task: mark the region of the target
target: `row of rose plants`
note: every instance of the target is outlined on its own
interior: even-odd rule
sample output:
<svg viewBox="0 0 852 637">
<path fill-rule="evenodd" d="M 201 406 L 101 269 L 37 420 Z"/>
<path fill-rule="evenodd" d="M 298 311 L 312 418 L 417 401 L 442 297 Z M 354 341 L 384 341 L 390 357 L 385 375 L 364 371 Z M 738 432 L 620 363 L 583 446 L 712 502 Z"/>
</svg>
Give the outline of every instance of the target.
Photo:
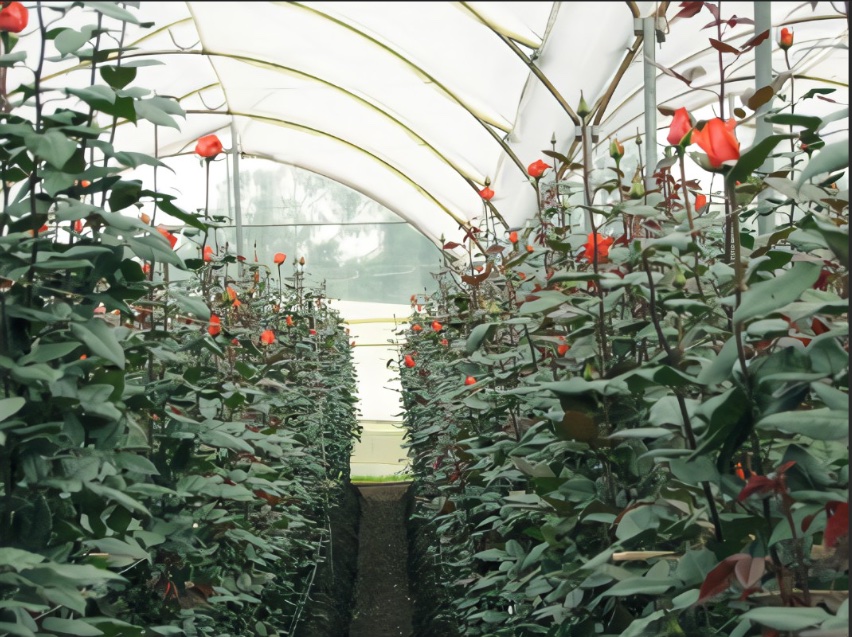
<svg viewBox="0 0 852 637">
<path fill-rule="evenodd" d="M 144 121 L 177 128 L 181 105 L 132 85 L 138 69 L 122 59 L 124 25 L 139 21 L 122 3 L 6 4 L 0 10 L 0 103 L 0 169 L 3 191 L 0 242 L 0 635 L 291 635 L 310 612 L 310 586 L 318 564 L 328 557 L 330 511 L 348 480 L 349 454 L 359 430 L 354 407 L 355 378 L 349 340 L 340 318 L 319 290 L 306 287 L 304 261 L 277 254 L 271 267 L 234 253 L 220 238 L 224 218 L 179 210 L 172 196 L 157 192 L 123 173 L 142 164 L 167 169 L 157 158 L 113 148 L 111 131 L 117 123 Z M 92 69 L 90 87 L 66 88 L 43 84 L 43 60 L 56 55 Z M 224 158 L 218 137 L 206 136 L 196 145 L 201 167 L 186 179 L 204 180 L 211 162 Z M 16 48 L 18 34 L 37 40 L 41 58 L 29 59 Z M 63 25 L 82 11 L 98 26 L 77 30 Z M 7 87 L 7 73 L 28 68 L 32 82 Z M 178 242 L 197 245 L 197 258 L 182 259 L 174 249 Z"/>
<path fill-rule="evenodd" d="M 665 157 L 652 170 L 654 189 L 622 172 L 626 144 L 612 139 L 606 179 L 552 150 L 529 166 L 530 185 L 541 195 L 540 214 L 521 228 L 501 227 L 484 207 L 483 222 L 444 244 L 447 258 L 434 295 L 416 294 L 400 362 L 410 462 L 415 479 L 412 552 L 417 635 L 623 637 L 698 636 L 837 637 L 848 633 L 848 191 L 836 188 L 849 166 L 845 142 L 826 144 L 821 132 L 829 122 L 849 117 L 841 108 L 825 119 L 806 115 L 810 99 L 831 99 L 831 86 L 794 97 L 781 82 L 746 105 L 752 112 L 774 94 L 774 135 L 742 149 L 735 128 L 747 111 L 697 122 L 686 109 L 673 110 Z M 713 3 L 685 3 L 680 17 L 689 18 L 706 8 L 714 20 L 720 60 L 746 54 L 770 33 L 760 34 L 738 49 L 722 41 L 728 22 Z M 763 213 L 789 220 L 759 236 L 756 220 Z M 770 155 L 780 167 L 769 175 L 759 169 Z M 792 33 L 786 28 L 778 46 L 793 47 Z M 480 192 L 487 205 L 496 192 L 488 186 Z M 581 106 L 582 126 L 589 125 L 590 110 Z M 457 260 L 461 248 L 472 260 Z"/>
</svg>

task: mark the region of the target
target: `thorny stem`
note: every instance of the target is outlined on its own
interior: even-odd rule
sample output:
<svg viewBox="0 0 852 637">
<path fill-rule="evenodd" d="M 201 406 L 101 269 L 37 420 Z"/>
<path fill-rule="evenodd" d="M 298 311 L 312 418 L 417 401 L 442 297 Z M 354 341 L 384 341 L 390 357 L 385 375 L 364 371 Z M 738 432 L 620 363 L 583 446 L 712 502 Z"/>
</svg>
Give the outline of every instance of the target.
<svg viewBox="0 0 852 637">
<path fill-rule="evenodd" d="M 741 243 L 739 234 L 739 218 L 735 208 L 730 218 L 733 237 L 735 283 L 735 300 L 734 315 L 741 304 L 743 292 L 745 288 L 743 265 L 741 259 Z M 735 339 L 739 362 L 747 390 L 750 394 L 744 345 L 742 335 L 742 322 L 734 321 L 732 313 L 732 331 Z M 726 179 L 728 193 L 726 199 L 732 199 L 734 195 L 734 190 Z"/>
</svg>

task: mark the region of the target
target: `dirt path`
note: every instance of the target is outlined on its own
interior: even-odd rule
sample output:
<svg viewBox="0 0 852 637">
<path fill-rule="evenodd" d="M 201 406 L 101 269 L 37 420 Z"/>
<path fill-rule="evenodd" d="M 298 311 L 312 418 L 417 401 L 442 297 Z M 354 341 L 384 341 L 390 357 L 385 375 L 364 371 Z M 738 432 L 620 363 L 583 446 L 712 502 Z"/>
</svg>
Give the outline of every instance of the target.
<svg viewBox="0 0 852 637">
<path fill-rule="evenodd" d="M 356 586 L 355 610 L 348 637 L 410 637 L 412 630 L 411 610 L 407 574 L 407 536 L 405 526 L 405 503 L 403 498 L 409 484 L 358 486 L 363 497 L 359 538 L 358 575 Z"/>
</svg>

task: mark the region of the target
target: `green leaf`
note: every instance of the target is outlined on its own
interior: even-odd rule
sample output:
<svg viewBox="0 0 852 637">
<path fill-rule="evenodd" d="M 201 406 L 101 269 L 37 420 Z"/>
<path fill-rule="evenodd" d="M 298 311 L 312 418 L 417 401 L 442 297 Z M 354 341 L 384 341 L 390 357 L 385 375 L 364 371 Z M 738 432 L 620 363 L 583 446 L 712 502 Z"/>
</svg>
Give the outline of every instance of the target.
<svg viewBox="0 0 852 637">
<path fill-rule="evenodd" d="M 569 300 L 566 294 L 560 291 L 552 290 L 543 290 L 533 294 L 537 299 L 524 302 L 520 307 L 519 313 L 522 314 L 544 313 L 558 307 Z"/>
<path fill-rule="evenodd" d="M 658 596 L 663 594 L 671 588 L 680 585 L 679 579 L 671 578 L 657 578 L 635 577 L 619 581 L 602 594 L 605 596 L 623 596 L 640 594 Z"/>
<path fill-rule="evenodd" d="M 763 164 L 769 155 L 780 142 L 791 137 L 788 133 L 781 135 L 772 135 L 765 138 L 741 155 L 739 159 L 734 166 L 728 173 L 725 179 L 731 188 L 738 181 L 745 182 L 749 176 Z"/>
<path fill-rule="evenodd" d="M 123 88 L 135 79 L 138 70 L 134 67 L 120 66 L 102 66 L 99 70 L 101 76 L 106 83 L 111 87 L 117 89 Z"/>
<path fill-rule="evenodd" d="M 137 117 L 140 117 L 158 125 L 174 128 L 180 131 L 180 125 L 164 110 L 162 102 L 167 101 L 162 98 L 148 98 L 150 99 L 136 101 L 134 105 Z"/>
<path fill-rule="evenodd" d="M 760 608 L 753 608 L 742 615 L 742 619 L 747 619 L 776 630 L 787 631 L 799 631 L 809 627 L 818 625 L 832 617 L 826 611 L 818 607 L 799 607 L 795 608 L 777 607 L 764 607 Z"/>
<path fill-rule="evenodd" d="M 86 346 L 92 354 L 99 356 L 116 365 L 123 370 L 125 366 L 125 357 L 123 348 L 118 341 L 112 328 L 104 321 L 100 319 L 92 319 L 85 323 L 72 323 L 70 327 L 72 334 Z"/>
<path fill-rule="evenodd" d="M 12 397 L 10 398 L 0 399 L 0 422 L 4 421 L 16 413 L 26 404 L 26 400 L 21 397 Z M 0 549 L 1 552 L 4 549 Z"/>
<path fill-rule="evenodd" d="M 720 351 L 709 365 L 705 366 L 701 371 L 697 379 L 699 383 L 707 385 L 715 385 L 730 379 L 733 366 L 737 361 L 738 355 L 736 341 L 735 337 L 731 337 L 725 343 Z"/>
<path fill-rule="evenodd" d="M 757 427 L 766 430 L 777 430 L 787 433 L 804 435 L 816 440 L 842 440 L 848 438 L 849 420 L 849 411 L 839 411 L 826 408 L 819 408 L 814 410 L 784 412 L 773 414 L 762 419 L 757 423 Z"/>
<path fill-rule="evenodd" d="M 98 636 L 103 635 L 103 632 L 97 628 L 80 620 L 64 619 L 56 617 L 46 617 L 43 622 L 43 629 L 56 632 L 84 637 Z"/>
<path fill-rule="evenodd" d="M 841 142 L 837 142 L 827 145 L 816 154 L 803 169 L 796 182 L 797 187 L 801 188 L 803 184 L 813 177 L 820 174 L 832 172 L 839 169 L 848 168 L 849 164 L 849 155 L 848 140 Z"/>
<path fill-rule="evenodd" d="M 486 323 L 478 325 L 472 329 L 465 345 L 465 349 L 468 354 L 472 354 L 481 346 L 484 341 L 492 335 L 497 326 L 497 323 Z"/>
<path fill-rule="evenodd" d="M 54 44 L 58 52 L 64 57 L 70 54 L 75 53 L 81 48 L 88 43 L 97 28 L 96 25 L 85 25 L 80 31 L 70 28 L 63 29 L 54 39 Z"/>
<path fill-rule="evenodd" d="M 125 22 L 138 25 L 140 23 L 136 15 L 120 6 L 120 4 L 115 2 L 91 1 L 84 1 L 82 4 L 106 16 Z"/>
<path fill-rule="evenodd" d="M 25 136 L 25 142 L 28 148 L 39 158 L 47 162 L 56 168 L 61 170 L 68 160 L 73 156 L 77 149 L 76 142 L 68 138 L 61 132 L 55 129 L 49 129 L 42 134 L 32 133 Z"/>
<path fill-rule="evenodd" d="M 2 547 L 0 550 L 0 565 L 6 567 L 10 567 L 17 572 L 31 568 L 45 561 L 43 556 L 20 549 L 8 547 Z"/>
<path fill-rule="evenodd" d="M 772 279 L 756 283 L 742 294 L 740 306 L 735 310 L 733 317 L 734 322 L 739 323 L 758 317 L 762 317 L 787 305 L 797 300 L 802 292 L 812 287 L 814 283 L 818 280 L 821 268 L 819 264 L 801 261 L 795 263 L 791 269 Z M 733 303 L 732 296 L 723 301 L 729 305 Z"/>
<path fill-rule="evenodd" d="M 146 516 L 151 516 L 146 507 L 136 500 L 130 497 L 123 492 L 99 483 L 90 482 L 85 485 L 89 490 L 107 500 L 113 501 L 123 506 L 129 510 L 138 512 Z"/>
</svg>

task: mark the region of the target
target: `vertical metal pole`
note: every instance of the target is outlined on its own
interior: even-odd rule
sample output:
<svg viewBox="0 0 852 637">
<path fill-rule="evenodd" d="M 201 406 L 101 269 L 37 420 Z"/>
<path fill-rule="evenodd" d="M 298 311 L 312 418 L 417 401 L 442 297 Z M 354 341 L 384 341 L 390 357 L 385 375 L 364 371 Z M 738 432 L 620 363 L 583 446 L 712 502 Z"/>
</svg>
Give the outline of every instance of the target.
<svg viewBox="0 0 852 637">
<path fill-rule="evenodd" d="M 583 163 L 586 168 L 586 177 L 592 169 L 592 128 L 591 124 L 585 123 L 581 128 L 583 155 Z M 583 220 L 583 233 L 590 233 L 592 229 L 592 213 L 588 208 L 585 212 Z M 592 206 L 593 202 L 588 186 L 584 190 L 584 202 L 585 206 Z"/>
<path fill-rule="evenodd" d="M 755 34 L 759 34 L 765 31 L 770 30 L 770 36 L 755 48 L 755 90 L 770 85 L 772 81 L 772 43 L 771 6 L 769 1 L 754 1 Z M 771 99 L 756 111 L 756 129 L 755 144 L 772 134 L 772 124 L 765 121 L 765 116 L 773 104 Z M 776 225 L 774 215 L 757 216 L 758 234 L 762 235 L 772 232 Z M 774 160 L 768 157 L 761 167 L 761 171 L 767 174 L 774 171 Z M 758 202 L 765 201 L 769 195 L 769 189 L 765 189 L 758 194 Z"/>
<path fill-rule="evenodd" d="M 238 255 L 244 255 L 244 249 L 242 218 L 241 201 L 238 140 L 237 130 L 233 118 L 231 124 L 232 150 L 232 177 L 234 193 L 234 214 L 236 241 L 236 251 Z M 239 261 L 239 275 L 241 279 L 243 275 L 243 264 Z"/>
<path fill-rule="evenodd" d="M 657 162 L 657 115 L 656 92 L 656 78 L 657 70 L 653 63 L 655 59 L 656 31 L 656 17 L 641 18 L 643 41 L 644 98 L 645 148 L 645 188 L 649 191 L 656 185 L 653 175 Z"/>
</svg>

